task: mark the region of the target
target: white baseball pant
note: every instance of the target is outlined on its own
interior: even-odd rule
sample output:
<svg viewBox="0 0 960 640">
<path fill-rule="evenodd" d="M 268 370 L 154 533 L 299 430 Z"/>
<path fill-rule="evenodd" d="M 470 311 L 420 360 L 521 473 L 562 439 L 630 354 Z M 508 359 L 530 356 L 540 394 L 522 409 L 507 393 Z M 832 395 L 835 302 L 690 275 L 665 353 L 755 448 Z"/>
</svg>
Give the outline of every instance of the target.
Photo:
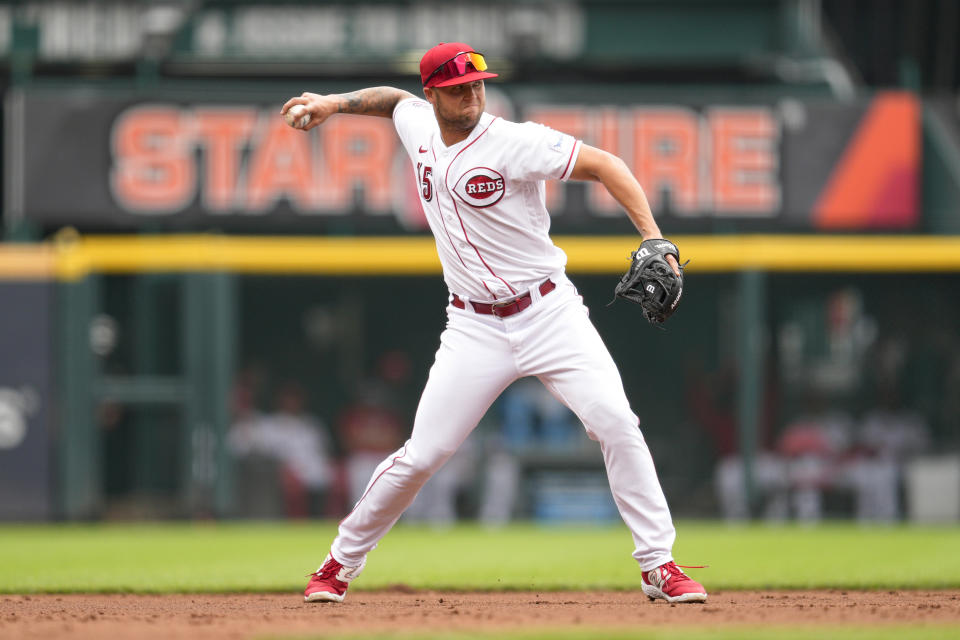
<svg viewBox="0 0 960 640">
<path fill-rule="evenodd" d="M 615 503 L 635 542 L 634 557 L 645 572 L 671 560 L 675 530 L 649 451 L 624 392 L 618 369 L 588 316 L 589 312 L 571 282 L 563 275 L 552 278 L 558 288 L 542 297 L 536 287 L 531 288 L 532 306 L 511 316 L 500 318 L 447 305 L 448 321 L 417 410 L 411 438 L 377 467 L 361 498 L 339 527 L 339 533 L 330 550 L 335 559 L 347 566 L 357 566 L 393 526 L 427 480 L 456 451 L 504 389 L 521 376 L 535 376 L 582 421 L 590 438 L 599 441 Z"/>
</svg>

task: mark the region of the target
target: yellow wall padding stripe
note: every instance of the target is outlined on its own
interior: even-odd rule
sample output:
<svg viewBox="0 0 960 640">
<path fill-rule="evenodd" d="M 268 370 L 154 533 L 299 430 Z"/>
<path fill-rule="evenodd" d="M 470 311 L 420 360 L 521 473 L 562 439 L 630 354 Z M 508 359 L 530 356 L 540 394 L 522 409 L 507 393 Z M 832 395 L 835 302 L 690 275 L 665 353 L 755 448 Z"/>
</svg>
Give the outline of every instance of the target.
<svg viewBox="0 0 960 640">
<path fill-rule="evenodd" d="M 913 272 L 960 271 L 960 236 L 741 235 L 669 236 L 679 247 L 682 260 L 691 259 L 688 269 L 692 272 L 727 272 L 748 270 L 798 272 Z M 626 268 L 625 256 L 637 240 L 630 237 L 602 238 L 578 237 L 557 237 L 555 242 L 568 253 L 570 272 L 616 273 Z"/>
<path fill-rule="evenodd" d="M 254 274 L 397 275 L 441 273 L 433 236 L 403 237 L 266 237 L 202 235 L 181 236 L 108 236 L 86 237 L 57 245 L 61 259 L 58 273 L 62 279 L 74 279 L 88 272 L 119 273 L 189 271 L 225 271 Z"/>
<path fill-rule="evenodd" d="M 47 245 L 0 244 L 0 280 L 45 280 L 52 279 L 56 273 L 56 255 L 51 246 Z"/>
<path fill-rule="evenodd" d="M 114 274 L 154 272 L 225 271 L 250 274 L 385 275 L 424 275 L 441 273 L 432 236 L 400 237 L 292 237 L 193 235 L 60 236 L 52 242 L 38 245 L 0 245 L 0 278 L 15 279 L 57 278 L 71 281 L 92 272 Z M 689 272 L 731 272 L 745 270 L 804 272 L 960 272 L 960 236 L 734 235 L 692 235 L 670 237 L 680 248 L 683 260 L 690 259 Z M 619 274 L 627 267 L 630 251 L 637 247 L 638 236 L 556 236 L 555 241 L 569 256 L 568 270 L 573 273 Z"/>
</svg>

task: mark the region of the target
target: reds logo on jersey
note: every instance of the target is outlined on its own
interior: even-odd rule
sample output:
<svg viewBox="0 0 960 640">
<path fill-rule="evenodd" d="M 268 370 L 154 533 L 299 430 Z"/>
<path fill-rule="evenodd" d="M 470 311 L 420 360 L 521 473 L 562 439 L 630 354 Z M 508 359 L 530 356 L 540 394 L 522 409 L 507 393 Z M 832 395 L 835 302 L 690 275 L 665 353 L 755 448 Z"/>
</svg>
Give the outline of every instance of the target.
<svg viewBox="0 0 960 640">
<path fill-rule="evenodd" d="M 474 207 L 488 207 L 500 201 L 505 191 L 505 178 L 495 170 L 484 167 L 478 167 L 469 170 L 460 177 L 453 190 L 461 200 Z"/>
</svg>

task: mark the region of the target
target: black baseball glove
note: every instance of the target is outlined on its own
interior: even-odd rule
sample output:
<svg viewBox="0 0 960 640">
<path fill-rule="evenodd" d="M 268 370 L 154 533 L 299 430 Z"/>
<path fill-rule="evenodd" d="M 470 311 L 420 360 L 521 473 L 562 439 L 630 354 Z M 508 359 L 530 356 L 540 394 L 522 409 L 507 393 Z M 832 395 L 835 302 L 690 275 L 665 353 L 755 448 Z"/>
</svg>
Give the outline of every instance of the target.
<svg viewBox="0 0 960 640">
<path fill-rule="evenodd" d="M 643 241 L 638 249 L 631 253 L 631 265 L 615 288 L 615 296 L 638 304 L 642 307 L 643 315 L 651 324 L 658 325 L 667 320 L 677 308 L 683 291 L 683 269 L 685 265 L 680 265 L 680 276 L 675 273 L 664 256 L 671 255 L 679 262 L 679 251 L 675 244 L 665 239 L 651 239 Z"/>
</svg>

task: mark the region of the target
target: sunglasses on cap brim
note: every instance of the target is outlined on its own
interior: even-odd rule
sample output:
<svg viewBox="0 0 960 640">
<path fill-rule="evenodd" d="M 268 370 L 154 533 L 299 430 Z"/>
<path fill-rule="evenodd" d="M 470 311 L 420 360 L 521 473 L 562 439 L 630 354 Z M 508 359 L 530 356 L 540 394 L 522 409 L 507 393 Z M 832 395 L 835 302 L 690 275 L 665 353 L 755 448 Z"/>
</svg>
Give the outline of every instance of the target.
<svg viewBox="0 0 960 640">
<path fill-rule="evenodd" d="M 481 72 L 487 70 L 487 65 L 482 54 L 475 52 L 459 52 L 456 56 L 445 62 L 436 68 L 428 77 L 424 83 L 425 88 L 430 86 L 433 81 L 440 83 L 460 77 L 472 71 L 476 71 Z"/>
</svg>

